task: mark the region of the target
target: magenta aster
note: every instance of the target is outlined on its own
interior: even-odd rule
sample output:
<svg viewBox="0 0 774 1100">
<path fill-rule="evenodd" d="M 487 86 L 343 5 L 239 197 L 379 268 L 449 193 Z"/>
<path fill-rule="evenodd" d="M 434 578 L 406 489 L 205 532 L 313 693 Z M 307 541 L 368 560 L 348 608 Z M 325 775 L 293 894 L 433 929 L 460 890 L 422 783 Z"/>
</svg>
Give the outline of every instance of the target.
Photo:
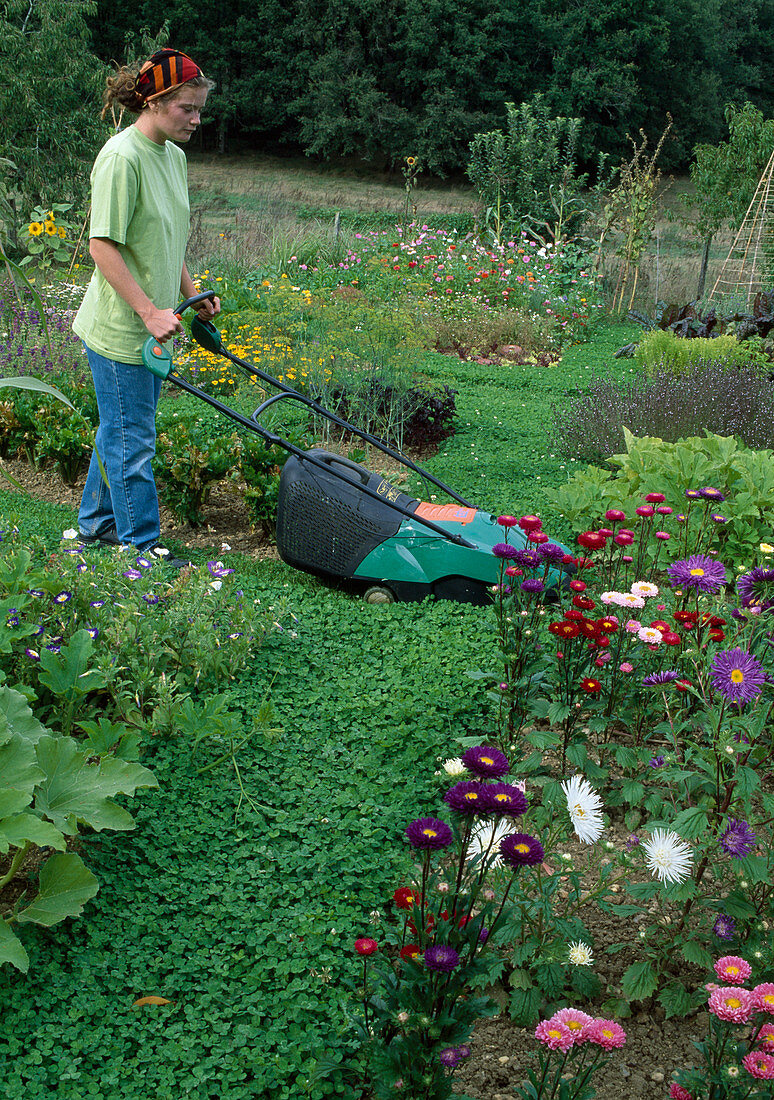
<svg viewBox="0 0 774 1100">
<path fill-rule="evenodd" d="M 768 1013 L 774 1015 L 774 983 L 761 983 L 753 988 L 752 993 L 756 1009 L 759 1011 Z"/>
<path fill-rule="evenodd" d="M 573 1034 L 567 1026 L 561 1023 L 553 1023 L 544 1019 L 537 1026 L 535 1032 L 536 1038 L 551 1049 L 566 1052 L 573 1046 L 574 1040 Z"/>
<path fill-rule="evenodd" d="M 470 748 L 464 753 L 461 759 L 468 772 L 479 777 L 497 779 L 509 772 L 510 766 L 506 757 L 498 748 L 486 745 Z"/>
<path fill-rule="evenodd" d="M 751 965 L 739 956 L 723 956 L 714 963 L 714 969 L 717 977 L 728 985 L 742 985 L 750 976 L 752 972 Z"/>
<path fill-rule="evenodd" d="M 715 656 L 711 666 L 711 678 L 713 687 L 730 702 L 741 704 L 750 702 L 759 695 L 762 687 L 766 680 L 766 674 L 760 662 L 752 655 L 738 647 L 720 652 Z"/>
<path fill-rule="evenodd" d="M 743 1057 L 742 1063 L 747 1071 L 754 1077 L 758 1079 L 765 1079 L 769 1080 L 774 1079 L 774 1055 L 761 1051 L 755 1051 L 749 1053 Z"/>
<path fill-rule="evenodd" d="M 601 1019 L 596 1019 L 585 1029 L 583 1036 L 590 1042 L 600 1046 L 608 1052 L 623 1046 L 626 1041 L 626 1032 L 615 1020 Z"/>
<path fill-rule="evenodd" d="M 710 594 L 719 592 L 726 583 L 727 577 L 725 566 L 707 555 L 695 554 L 674 563 L 668 568 L 668 574 L 673 587 L 693 588 L 697 591 Z"/>
<path fill-rule="evenodd" d="M 751 854 L 755 847 L 756 841 L 756 835 L 750 828 L 747 822 L 743 820 L 730 819 L 727 828 L 720 838 L 720 844 L 723 849 L 734 858 L 741 859 Z"/>
</svg>

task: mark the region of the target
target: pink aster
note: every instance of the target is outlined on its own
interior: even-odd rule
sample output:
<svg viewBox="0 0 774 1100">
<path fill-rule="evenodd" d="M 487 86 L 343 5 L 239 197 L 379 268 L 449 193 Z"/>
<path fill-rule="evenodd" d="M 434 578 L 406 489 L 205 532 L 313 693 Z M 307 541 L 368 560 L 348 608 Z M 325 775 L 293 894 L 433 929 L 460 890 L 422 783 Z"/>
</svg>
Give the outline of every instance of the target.
<svg viewBox="0 0 774 1100">
<path fill-rule="evenodd" d="M 566 1052 L 572 1047 L 574 1040 L 573 1033 L 565 1024 L 542 1021 L 536 1026 L 535 1037 L 551 1049 Z"/>
<path fill-rule="evenodd" d="M 753 988 L 752 995 L 756 1009 L 774 1015 L 774 983 L 761 983 Z"/>
<path fill-rule="evenodd" d="M 761 1051 L 755 1051 L 749 1053 L 742 1059 L 742 1063 L 747 1071 L 754 1077 L 758 1079 L 765 1079 L 769 1080 L 774 1079 L 774 1055 Z"/>
<path fill-rule="evenodd" d="M 725 1021 L 737 1023 L 745 1023 L 749 1021 L 754 1011 L 754 1004 L 753 995 L 747 990 L 734 987 L 725 987 L 721 986 L 711 992 L 708 1003 L 709 1012 Z"/>
<path fill-rule="evenodd" d="M 693 1094 L 683 1086 L 673 1081 L 670 1086 L 669 1096 L 671 1100 L 694 1100 Z"/>
<path fill-rule="evenodd" d="M 565 1008 L 556 1012 L 546 1023 L 549 1025 L 561 1024 L 568 1028 L 573 1036 L 573 1041 L 578 1042 L 582 1037 L 585 1029 L 594 1022 L 594 1017 L 576 1008 Z"/>
<path fill-rule="evenodd" d="M 770 1024 L 764 1024 L 758 1032 L 757 1041 L 761 1048 L 774 1051 L 774 1025 Z"/>
<path fill-rule="evenodd" d="M 742 985 L 750 976 L 752 971 L 750 964 L 740 957 L 734 956 L 724 956 L 716 961 L 714 965 L 715 972 L 718 978 L 730 985 Z"/>
<path fill-rule="evenodd" d="M 589 1025 L 584 1037 L 590 1042 L 602 1047 L 607 1051 L 622 1047 L 626 1041 L 626 1034 L 622 1027 L 615 1021 L 601 1018 L 597 1018 Z"/>
</svg>

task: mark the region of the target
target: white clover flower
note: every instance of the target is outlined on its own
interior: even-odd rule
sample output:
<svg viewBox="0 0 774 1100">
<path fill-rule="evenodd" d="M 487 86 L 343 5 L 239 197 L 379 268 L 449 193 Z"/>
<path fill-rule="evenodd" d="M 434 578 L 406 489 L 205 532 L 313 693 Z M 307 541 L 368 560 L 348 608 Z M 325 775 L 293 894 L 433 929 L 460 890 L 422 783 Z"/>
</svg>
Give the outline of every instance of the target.
<svg viewBox="0 0 774 1100">
<path fill-rule="evenodd" d="M 593 953 L 591 948 L 586 944 L 580 941 L 570 943 L 568 957 L 571 964 L 575 966 L 591 966 L 593 963 Z"/>
<path fill-rule="evenodd" d="M 671 830 L 655 829 L 649 841 L 644 841 L 642 846 L 646 856 L 646 863 L 651 873 L 663 882 L 682 882 L 690 874 L 693 858 L 692 848 Z"/>
<path fill-rule="evenodd" d="M 466 773 L 466 769 L 460 758 L 451 758 L 444 761 L 442 767 L 444 772 L 448 775 L 454 777 L 462 775 Z"/>
<path fill-rule="evenodd" d="M 573 827 L 579 839 L 585 843 L 591 844 L 597 841 L 603 832 L 604 824 L 601 808 L 602 804 L 600 797 L 585 778 L 576 774 L 568 781 L 562 783 L 562 788 L 567 800 L 567 807 Z"/>
</svg>

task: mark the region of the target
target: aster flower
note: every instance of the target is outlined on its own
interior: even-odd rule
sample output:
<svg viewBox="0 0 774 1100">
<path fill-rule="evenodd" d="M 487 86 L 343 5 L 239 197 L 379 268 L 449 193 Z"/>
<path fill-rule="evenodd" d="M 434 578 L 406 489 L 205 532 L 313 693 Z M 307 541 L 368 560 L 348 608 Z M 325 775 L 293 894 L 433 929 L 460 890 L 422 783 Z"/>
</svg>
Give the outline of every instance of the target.
<svg viewBox="0 0 774 1100">
<path fill-rule="evenodd" d="M 442 765 L 442 769 L 447 775 L 455 777 L 465 774 L 467 770 L 461 758 L 451 758 L 444 761 Z"/>
<path fill-rule="evenodd" d="M 512 827 L 508 821 L 483 821 L 478 823 L 472 831 L 467 853 L 468 860 L 483 856 L 487 853 L 495 852 L 495 858 L 492 862 L 496 865 L 501 865 L 500 850 L 500 844 L 507 835 Z"/>
<path fill-rule="evenodd" d="M 598 794 L 586 779 L 579 775 L 575 775 L 568 781 L 563 782 L 561 786 L 567 801 L 567 808 L 575 833 L 583 843 L 592 844 L 598 840 L 604 829 L 602 810 L 602 802 Z"/>
<path fill-rule="evenodd" d="M 774 607 L 774 569 L 769 569 L 759 566 L 737 578 L 736 588 L 741 606 L 745 608 L 757 608 L 762 611 Z"/>
<path fill-rule="evenodd" d="M 580 941 L 570 943 L 568 953 L 569 962 L 575 966 L 591 966 L 593 963 L 593 952 L 590 946 Z"/>
<path fill-rule="evenodd" d="M 439 850 L 447 847 L 453 842 L 453 836 L 450 828 L 446 823 L 436 818 L 429 817 L 414 820 L 406 827 L 405 834 L 412 847 L 423 850 Z"/>
<path fill-rule="evenodd" d="M 393 903 L 398 909 L 405 910 L 412 910 L 416 891 L 409 887 L 398 887 L 393 894 Z"/>
<path fill-rule="evenodd" d="M 724 941 L 729 941 L 733 939 L 735 934 L 735 920 L 731 917 L 725 914 L 720 914 L 716 919 L 713 925 L 713 932 L 716 937 Z"/>
<path fill-rule="evenodd" d="M 507 543 L 497 543 L 492 548 L 492 552 L 495 557 L 506 560 L 512 560 L 516 558 L 518 553 L 517 548 Z"/>
<path fill-rule="evenodd" d="M 532 866 L 542 863 L 544 858 L 544 850 L 542 845 L 536 838 L 526 834 L 513 834 L 504 838 L 500 843 L 500 854 L 503 862 L 515 869 L 524 866 Z"/>
<path fill-rule="evenodd" d="M 757 1011 L 765 1012 L 774 1015 L 774 983 L 761 983 L 753 988 L 752 993 Z"/>
<path fill-rule="evenodd" d="M 514 551 L 516 552 L 511 557 L 515 564 L 524 569 L 536 569 L 541 563 L 541 559 L 540 554 L 537 550 L 529 548 Z"/>
<path fill-rule="evenodd" d="M 544 591 L 545 585 L 541 579 L 537 578 L 527 578 L 521 582 L 520 587 L 523 591 L 533 594 L 538 594 Z"/>
<path fill-rule="evenodd" d="M 574 1038 L 572 1031 L 565 1025 L 561 1023 L 552 1023 L 546 1020 L 540 1022 L 535 1029 L 535 1038 L 551 1049 L 566 1052 L 573 1046 Z"/>
<path fill-rule="evenodd" d="M 723 956 L 714 963 L 714 969 L 717 977 L 728 985 L 741 985 L 750 977 L 752 970 L 751 965 L 739 956 Z"/>
<path fill-rule="evenodd" d="M 672 1082 L 670 1085 L 670 1089 L 669 1094 L 670 1100 L 694 1100 L 693 1094 L 683 1086 L 676 1082 Z"/>
<path fill-rule="evenodd" d="M 608 1052 L 623 1047 L 626 1041 L 626 1032 L 616 1021 L 604 1019 L 595 1019 L 584 1031 L 584 1037 L 590 1042 L 601 1047 Z"/>
<path fill-rule="evenodd" d="M 504 783 L 493 783 L 483 786 L 483 808 L 484 812 L 510 817 L 517 817 L 523 815 L 527 809 L 527 802 L 524 792 L 520 787 Z"/>
<path fill-rule="evenodd" d="M 745 1023 L 749 1021 L 754 1011 L 753 995 L 747 990 L 732 986 L 730 987 L 716 987 L 711 991 L 708 1003 L 708 1009 L 710 1013 L 727 1022 L 740 1023 Z"/>
<path fill-rule="evenodd" d="M 697 494 L 703 499 L 718 503 L 725 501 L 725 495 L 716 488 L 707 486 L 699 489 Z"/>
<path fill-rule="evenodd" d="M 756 1079 L 767 1080 L 774 1079 L 774 1055 L 761 1051 L 755 1051 L 749 1053 L 742 1058 L 742 1063 L 747 1071 Z"/>
<path fill-rule="evenodd" d="M 507 773 L 510 768 L 507 758 L 498 748 L 486 745 L 470 748 L 463 754 L 461 761 L 465 769 L 474 775 L 484 778 L 496 779 Z"/>
<path fill-rule="evenodd" d="M 543 560 L 558 564 L 564 562 L 565 552 L 563 548 L 552 542 L 548 542 L 541 546 L 539 550 L 539 554 Z"/>
<path fill-rule="evenodd" d="M 693 858 L 692 848 L 671 830 L 655 829 L 649 840 L 644 842 L 642 846 L 646 856 L 646 863 L 651 873 L 663 882 L 681 882 L 690 874 Z"/>
<path fill-rule="evenodd" d="M 367 957 L 375 954 L 378 949 L 378 942 L 368 937 L 362 937 L 355 940 L 354 945 L 354 949 L 356 953 L 363 957 Z"/>
<path fill-rule="evenodd" d="M 650 645 L 658 645 L 662 642 L 663 635 L 661 631 L 653 627 L 643 626 L 637 633 L 637 637 L 642 641 Z"/>
<path fill-rule="evenodd" d="M 658 587 L 654 584 L 644 581 L 637 581 L 632 584 L 630 589 L 633 594 L 645 598 L 651 598 L 657 596 L 659 592 Z"/>
<path fill-rule="evenodd" d="M 642 685 L 648 687 L 659 686 L 673 682 L 679 678 L 679 672 L 672 670 L 662 670 L 662 671 L 650 674 L 646 676 L 642 679 Z"/>
<path fill-rule="evenodd" d="M 424 962 L 427 969 L 438 972 L 450 973 L 459 963 L 459 954 L 453 947 L 443 944 L 436 944 L 425 949 L 424 956 Z"/>
<path fill-rule="evenodd" d="M 759 695 L 762 687 L 766 680 L 766 674 L 760 662 L 752 655 L 738 647 L 718 653 L 712 661 L 710 677 L 714 688 L 728 700 L 741 705 L 750 702 Z"/>
<path fill-rule="evenodd" d="M 485 811 L 485 802 L 484 787 L 480 782 L 463 780 L 449 789 L 443 796 L 444 801 L 456 812 L 471 815 Z"/>
<path fill-rule="evenodd" d="M 676 562 L 669 566 L 668 573 L 673 587 L 692 588 L 699 592 L 710 594 L 720 592 L 727 580 L 725 565 L 706 555 L 696 554 Z"/>
<path fill-rule="evenodd" d="M 461 1056 L 457 1048 L 453 1047 L 449 1047 L 441 1051 L 439 1055 L 439 1059 L 442 1064 L 448 1068 L 455 1068 L 461 1060 Z"/>
<path fill-rule="evenodd" d="M 723 849 L 734 858 L 741 859 L 751 854 L 755 847 L 756 841 L 756 835 L 745 820 L 731 819 L 725 831 L 720 838 L 720 844 Z"/>
</svg>

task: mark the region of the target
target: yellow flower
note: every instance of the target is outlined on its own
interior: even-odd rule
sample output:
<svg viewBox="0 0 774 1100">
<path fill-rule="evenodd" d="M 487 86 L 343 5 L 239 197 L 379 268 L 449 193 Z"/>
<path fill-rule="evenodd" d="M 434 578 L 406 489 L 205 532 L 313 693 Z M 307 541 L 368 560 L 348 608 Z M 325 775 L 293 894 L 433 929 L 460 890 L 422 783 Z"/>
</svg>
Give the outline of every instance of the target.
<svg viewBox="0 0 774 1100">
<path fill-rule="evenodd" d="M 46 220 L 43 227 L 47 235 L 51 236 L 57 234 L 57 229 L 53 221 Z"/>
<path fill-rule="evenodd" d="M 43 231 L 43 225 L 38 222 L 31 222 L 28 227 L 28 232 L 30 236 L 39 236 Z"/>
<path fill-rule="evenodd" d="M 48 211 L 45 216 L 46 220 L 53 221 L 55 220 L 55 215 L 53 211 Z"/>
<path fill-rule="evenodd" d="M 406 160 L 407 165 L 412 166 L 416 163 L 416 157 L 412 156 L 408 156 Z"/>
<path fill-rule="evenodd" d="M 767 554 L 774 554 L 774 548 L 771 544 L 765 543 L 761 543 L 759 547 L 760 552 Z"/>
<path fill-rule="evenodd" d="M 63 227 L 59 227 L 58 232 L 58 234 L 61 239 L 65 239 L 66 235 L 66 231 Z"/>
</svg>

